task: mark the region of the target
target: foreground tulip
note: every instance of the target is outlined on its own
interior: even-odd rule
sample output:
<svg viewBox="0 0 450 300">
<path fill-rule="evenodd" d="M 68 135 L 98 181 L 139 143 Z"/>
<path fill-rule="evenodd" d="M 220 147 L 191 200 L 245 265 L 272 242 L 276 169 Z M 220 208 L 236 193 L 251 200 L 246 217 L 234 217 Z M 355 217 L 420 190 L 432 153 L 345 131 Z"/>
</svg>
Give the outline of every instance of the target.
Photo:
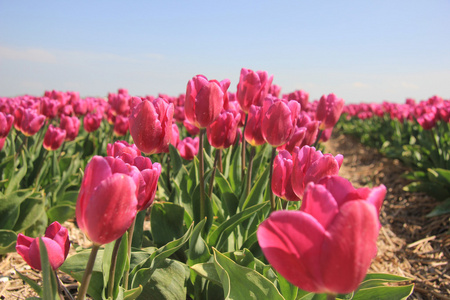
<svg viewBox="0 0 450 300">
<path fill-rule="evenodd" d="M 316 112 L 316 120 L 321 122 L 320 126 L 320 130 L 324 130 L 333 127 L 338 121 L 344 106 L 344 99 L 338 98 L 333 94 L 329 94 L 328 96 L 323 95 L 319 101 Z"/>
<path fill-rule="evenodd" d="M 152 101 L 146 100 L 141 101 L 141 99 L 137 98 L 138 103 L 132 110 L 129 119 L 129 127 L 131 136 L 138 149 L 147 154 L 161 153 L 162 152 L 167 153 L 169 150 L 169 145 L 171 140 L 172 130 L 172 122 L 174 109 L 173 104 L 170 104 L 160 97 Z M 137 99 L 134 96 L 133 99 Z"/>
<path fill-rule="evenodd" d="M 224 103 L 224 92 L 221 84 L 216 80 L 208 80 L 204 75 L 198 75 L 189 80 L 187 85 L 185 103 L 185 115 L 187 120 L 192 124 L 199 128 L 205 128 L 213 122 L 218 116 L 222 110 Z"/>
<path fill-rule="evenodd" d="M 297 197 L 292 188 L 291 177 L 293 167 L 293 163 L 291 154 L 288 151 L 284 150 L 279 152 L 274 161 L 273 166 L 273 175 L 271 183 L 271 187 L 274 194 L 283 199 L 291 201 L 299 201 L 301 198 Z"/>
<path fill-rule="evenodd" d="M 342 294 L 349 293 L 357 289 L 360 283 L 364 279 L 372 259 L 377 253 L 376 243 L 380 227 L 379 218 L 379 211 L 387 190 L 383 185 L 371 189 L 367 188 L 355 189 L 348 180 L 335 176 L 331 176 L 323 179 L 318 184 L 310 183 L 306 189 L 300 211 L 277 211 L 272 213 L 269 218 L 260 225 L 257 232 L 258 241 L 265 256 L 271 265 L 284 277 L 293 284 L 304 290 L 315 293 Z"/>
<path fill-rule="evenodd" d="M 122 173 L 114 172 L 107 159 L 99 156 L 94 156 L 90 162 L 86 166 L 76 207 L 76 215 L 78 226 L 95 244 L 100 245 L 110 243 L 123 235 L 133 222 L 137 212 L 136 182 L 131 177 Z"/>
<path fill-rule="evenodd" d="M 237 88 L 236 97 L 242 109 L 247 114 L 251 106 L 251 105 L 262 106 L 264 100 L 267 95 L 273 79 L 273 75 L 269 77 L 268 73 L 265 71 L 258 71 L 256 72 L 245 68 L 241 69 L 239 84 L 238 82 Z"/>
<path fill-rule="evenodd" d="M 59 148 L 62 144 L 63 143 L 66 136 L 66 131 L 63 129 L 50 125 L 47 130 L 44 137 L 43 145 L 45 149 L 49 151 L 53 151 Z"/>
<path fill-rule="evenodd" d="M 334 157 L 330 154 L 323 155 L 321 151 L 317 151 L 314 147 L 305 146 L 301 148 L 294 147 L 292 161 L 293 159 L 292 186 L 293 190 L 298 197 L 301 198 L 308 183 L 311 182 L 317 183 L 322 178 L 329 175 L 337 175 L 342 164 L 343 160 L 343 156 L 339 154 Z"/>
<path fill-rule="evenodd" d="M 53 222 L 45 231 L 45 235 L 42 239 L 47 248 L 49 262 L 53 270 L 55 270 L 63 264 L 68 254 L 70 246 L 70 243 L 68 235 L 68 230 L 57 222 Z M 42 269 L 41 265 L 39 243 L 39 238 L 31 238 L 19 233 L 16 245 L 16 251 L 33 269 L 40 270 Z"/>
</svg>

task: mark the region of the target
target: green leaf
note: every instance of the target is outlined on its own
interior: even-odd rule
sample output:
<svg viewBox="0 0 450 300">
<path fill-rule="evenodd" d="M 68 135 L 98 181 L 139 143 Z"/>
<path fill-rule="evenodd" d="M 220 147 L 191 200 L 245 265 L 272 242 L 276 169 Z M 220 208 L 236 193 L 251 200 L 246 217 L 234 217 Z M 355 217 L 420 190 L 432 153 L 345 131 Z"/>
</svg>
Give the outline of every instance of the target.
<svg viewBox="0 0 450 300">
<path fill-rule="evenodd" d="M 201 221 L 200 210 L 201 205 L 200 192 L 200 185 L 201 184 L 197 185 L 193 193 L 192 198 L 193 214 L 195 224 L 197 224 Z M 209 232 L 213 222 L 213 218 L 214 216 L 212 208 L 211 200 L 205 192 L 204 198 L 205 202 L 205 211 L 207 219 L 204 230 L 205 232 Z"/>
<path fill-rule="evenodd" d="M 252 269 L 240 266 L 213 248 L 214 252 L 214 260 L 215 266 L 224 290 L 225 299 L 267 299 L 280 300 L 284 299 L 272 282 L 259 273 Z"/>
<path fill-rule="evenodd" d="M 178 205 L 168 202 L 163 203 L 154 203 L 151 210 L 151 230 L 153 238 L 154 243 L 159 247 L 179 238 L 183 235 L 183 226 L 184 208 Z"/>
<path fill-rule="evenodd" d="M 297 287 L 286 280 L 281 274 L 277 273 L 277 277 L 279 286 L 279 291 L 280 289 L 281 293 L 286 300 L 295 300 L 297 296 L 298 291 L 298 287 Z"/>
<path fill-rule="evenodd" d="M 431 212 L 426 215 L 428 217 L 432 217 L 450 213 L 450 198 L 448 198 L 434 208 Z"/>
<path fill-rule="evenodd" d="M 223 286 L 220 280 L 220 278 L 216 270 L 215 264 L 212 262 L 208 263 L 200 263 L 190 267 L 195 272 L 202 277 L 215 283 L 219 285 L 219 286 Z"/>
<path fill-rule="evenodd" d="M 142 248 L 143 241 L 144 235 L 144 223 L 146 215 L 146 209 L 142 211 L 138 212 L 135 221 L 135 227 L 133 232 L 132 243 L 132 247 L 134 248 L 138 248 L 138 249 Z"/>
<path fill-rule="evenodd" d="M 448 170 L 440 168 L 436 168 L 432 169 L 427 169 L 429 178 L 433 180 L 441 183 L 449 188 L 450 188 L 450 170 Z"/>
<path fill-rule="evenodd" d="M 206 243 L 202 237 L 202 233 L 204 226 L 206 222 L 206 218 L 197 224 L 194 228 L 192 235 L 189 241 L 188 258 L 188 265 L 191 266 L 198 263 L 202 263 L 207 261 L 211 256 L 209 249 Z"/>
<path fill-rule="evenodd" d="M 45 217 L 47 219 L 45 212 L 45 201 L 43 193 L 36 193 L 31 197 L 30 197 L 21 203 L 20 208 L 20 214 L 13 229 L 17 232 L 22 232 L 34 225 L 38 222 Z M 44 221 L 47 223 L 47 220 Z"/>
<path fill-rule="evenodd" d="M 412 293 L 414 289 L 414 284 L 409 285 L 401 286 L 382 286 L 369 288 L 358 290 L 355 294 L 352 299 L 355 300 L 375 299 L 382 300 L 387 300 L 396 299 L 400 300 L 407 299 Z"/>
<path fill-rule="evenodd" d="M 37 282 L 22 274 L 16 269 L 15 271 L 16 271 L 20 278 L 28 284 L 41 298 L 42 296 L 42 288 Z"/>
<path fill-rule="evenodd" d="M 165 259 L 154 271 L 149 281 L 143 288 L 142 292 L 137 299 L 154 300 L 164 300 L 168 299 L 179 300 L 185 300 L 187 291 L 186 286 L 186 266 L 175 260 Z"/>
<path fill-rule="evenodd" d="M 47 211 L 47 215 L 51 223 L 55 221 L 57 221 L 62 224 L 65 221 L 75 216 L 75 206 L 71 205 L 59 205 L 52 207 Z"/>
<path fill-rule="evenodd" d="M 246 219 L 267 205 L 269 204 L 267 202 L 252 206 L 241 212 L 235 215 L 226 221 L 219 225 L 219 227 L 211 233 L 208 237 L 208 244 L 217 248 L 220 249 L 223 244 L 227 239 L 230 234 L 234 231 L 234 229 Z"/>
<path fill-rule="evenodd" d="M 235 195 L 240 195 L 242 188 L 241 183 L 242 185 L 242 171 L 241 167 L 242 163 L 241 151 L 242 147 L 242 143 L 241 143 L 235 148 L 234 146 L 233 149 L 230 166 L 229 173 L 229 181 L 231 186 L 233 190 Z"/>
<path fill-rule="evenodd" d="M 171 144 L 169 144 L 169 151 L 170 159 L 172 167 L 172 174 L 178 174 L 178 173 L 183 165 L 183 162 L 181 157 L 179 154 L 178 150 Z"/>
<path fill-rule="evenodd" d="M 133 300 L 137 298 L 142 292 L 144 287 L 140 286 L 139 287 L 132 289 L 124 291 L 123 294 L 124 295 L 123 300 Z M 123 289 L 122 286 L 121 289 Z"/>
<path fill-rule="evenodd" d="M 49 262 L 47 250 L 42 238 L 39 238 L 39 245 L 41 264 L 42 271 L 43 289 L 42 293 L 43 299 L 55 300 L 59 300 L 58 285 L 56 279 L 55 274 Z"/>
<path fill-rule="evenodd" d="M 22 151 L 21 156 L 21 160 L 22 166 L 16 173 L 14 169 L 14 171 L 12 176 L 5 191 L 5 195 L 9 195 L 13 192 L 18 188 L 21 181 L 27 173 L 27 163 L 24 151 Z"/>
<path fill-rule="evenodd" d="M 270 171 L 270 165 L 268 165 L 265 170 L 264 172 L 259 178 L 256 183 L 252 188 L 249 194 L 245 199 L 241 197 L 239 206 L 241 211 L 245 210 L 246 207 L 249 207 L 257 204 L 262 202 L 263 200 L 264 190 L 266 190 L 266 188 L 270 188 L 270 184 L 268 184 L 269 177 Z"/>
</svg>

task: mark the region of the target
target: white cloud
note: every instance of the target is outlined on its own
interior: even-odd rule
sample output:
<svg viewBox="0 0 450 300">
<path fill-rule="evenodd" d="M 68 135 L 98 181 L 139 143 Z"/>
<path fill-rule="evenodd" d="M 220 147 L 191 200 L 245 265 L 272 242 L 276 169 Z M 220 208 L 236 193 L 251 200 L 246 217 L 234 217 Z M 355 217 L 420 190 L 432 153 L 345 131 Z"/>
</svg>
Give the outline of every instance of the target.
<svg viewBox="0 0 450 300">
<path fill-rule="evenodd" d="M 28 61 L 42 63 L 48 63 L 52 64 L 57 63 L 57 58 L 54 54 L 47 50 L 38 48 L 27 48 L 23 49 L 0 46 L 0 60 L 15 60 Z"/>
</svg>

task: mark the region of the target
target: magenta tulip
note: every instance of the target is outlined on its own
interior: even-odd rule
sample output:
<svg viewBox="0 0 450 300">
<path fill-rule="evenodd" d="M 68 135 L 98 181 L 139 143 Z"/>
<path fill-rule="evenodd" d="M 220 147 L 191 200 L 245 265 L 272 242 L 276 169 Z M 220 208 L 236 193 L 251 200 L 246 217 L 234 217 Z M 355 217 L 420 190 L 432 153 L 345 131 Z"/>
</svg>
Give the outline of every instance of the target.
<svg viewBox="0 0 450 300">
<path fill-rule="evenodd" d="M 108 144 L 107 147 L 107 155 L 110 156 L 117 158 L 117 157 L 122 159 L 125 162 L 129 164 L 133 165 L 135 157 L 141 156 L 141 151 L 137 148 L 135 144 L 129 144 L 125 141 L 117 141 L 113 144 Z"/>
<path fill-rule="evenodd" d="M 218 149 L 225 149 L 233 145 L 236 140 L 237 133 L 237 129 L 239 122 L 241 118 L 240 114 L 234 115 L 233 112 L 224 110 L 214 122 L 210 124 L 207 128 L 207 137 L 210 144 L 214 147 Z"/>
<path fill-rule="evenodd" d="M 63 129 L 50 125 L 47 130 L 44 137 L 43 145 L 45 149 L 49 151 L 53 151 L 59 148 L 62 144 L 63 143 L 66 136 L 66 131 Z"/>
<path fill-rule="evenodd" d="M 66 136 L 65 140 L 68 141 L 73 141 L 77 136 L 79 132 L 80 125 L 80 121 L 77 116 L 69 117 L 71 116 L 62 115 L 61 118 L 60 124 L 60 128 L 65 130 L 66 132 Z"/>
<path fill-rule="evenodd" d="M 304 290 L 315 293 L 344 294 L 356 290 L 366 274 L 372 259 L 377 253 L 376 243 L 380 227 L 379 216 L 379 211 L 387 190 L 383 185 L 371 189 L 367 188 L 355 189 L 349 181 L 338 176 L 330 176 L 322 179 L 318 184 L 310 183 L 306 189 L 300 211 L 275 211 L 259 227 L 257 233 L 258 241 L 265 256 L 271 265 L 284 277 L 293 284 Z"/>
<path fill-rule="evenodd" d="M 274 160 L 273 167 L 273 173 L 271 185 L 272 190 L 274 194 L 283 199 L 290 201 L 299 201 L 300 199 L 294 192 L 292 188 L 291 176 L 293 167 L 293 163 L 291 154 L 288 151 L 284 150 L 278 153 Z"/>
<path fill-rule="evenodd" d="M 93 132 L 97 130 L 100 126 L 102 121 L 102 115 L 98 113 L 88 113 L 84 118 L 83 122 L 83 126 L 86 131 L 89 132 Z"/>
<path fill-rule="evenodd" d="M 129 121 L 128 117 L 124 117 L 123 115 L 117 115 L 114 122 L 114 126 L 113 130 L 116 136 L 124 136 L 128 132 L 129 126 Z"/>
<path fill-rule="evenodd" d="M 197 75 L 188 82 L 186 91 L 185 108 L 185 115 L 187 120 L 192 124 L 199 128 L 205 128 L 215 120 L 223 109 L 224 101 L 224 93 L 222 84 L 215 80 L 208 80 L 204 75 Z"/>
<path fill-rule="evenodd" d="M 195 137 L 194 139 L 190 137 L 186 137 L 186 138 L 182 140 L 178 143 L 177 148 L 180 154 L 180 156 L 186 160 L 192 160 L 197 154 L 199 150 L 199 137 Z"/>
<path fill-rule="evenodd" d="M 180 136 L 179 129 L 176 123 L 173 123 L 172 126 L 172 136 L 171 141 L 170 143 L 176 148 L 180 140 Z"/>
<path fill-rule="evenodd" d="M 259 71 L 255 72 L 249 69 L 243 68 L 241 70 L 239 84 L 238 82 L 237 88 L 236 97 L 242 109 L 247 114 L 251 106 L 251 105 L 262 106 L 263 102 L 267 95 L 273 79 L 273 75 L 269 77 L 268 73 L 265 71 Z"/>
<path fill-rule="evenodd" d="M 94 156 L 86 166 L 76 207 L 76 217 L 79 228 L 96 244 L 99 245 L 110 243 L 123 235 L 133 222 L 136 215 L 138 202 L 136 197 L 137 187 L 133 178 L 125 174 L 118 172 L 114 172 L 107 159 L 99 156 Z"/>
<path fill-rule="evenodd" d="M 130 132 L 134 142 L 141 151 L 147 154 L 151 154 L 165 152 L 166 154 L 169 150 L 169 145 L 171 140 L 172 130 L 172 123 L 174 108 L 173 104 L 169 104 L 163 98 L 158 98 L 153 101 L 143 100 L 132 109 L 129 119 Z"/>
<path fill-rule="evenodd" d="M 14 117 L 13 116 L 8 114 L 4 114 L 3 112 L 0 112 L 0 138 L 4 138 L 8 136 L 9 133 L 11 128 L 14 121 Z"/>
<path fill-rule="evenodd" d="M 269 95 L 264 101 L 262 116 L 262 121 L 261 128 L 263 137 L 268 143 L 274 147 L 280 146 L 286 143 L 294 133 L 297 120 L 300 109 L 300 104 L 295 101 L 286 102 L 286 101 L 277 99 Z"/>
<path fill-rule="evenodd" d="M 293 163 L 292 182 L 292 186 L 295 193 L 300 199 L 303 195 L 306 187 L 309 182 L 317 183 L 322 178 L 328 175 L 337 175 L 342 164 L 343 160 L 343 156 L 339 154 L 334 157 L 330 154 L 323 155 L 321 151 L 317 151 L 314 147 L 305 146 L 301 148 L 296 147 L 294 148 L 292 157 Z"/>
<path fill-rule="evenodd" d="M 54 222 L 48 226 L 42 239 L 46 247 L 48 254 L 49 263 L 54 271 L 63 264 L 69 252 L 70 244 L 67 228 L 63 227 L 58 222 Z M 19 233 L 17 238 L 16 249 L 17 252 L 25 261 L 29 265 L 34 269 L 41 270 L 41 265 L 39 243 L 39 238 L 31 238 Z"/>
<path fill-rule="evenodd" d="M 293 151 L 295 147 L 301 147 L 301 144 L 302 146 L 306 135 L 307 129 L 306 127 L 296 127 L 292 136 L 286 143 L 278 147 L 277 148 L 278 151 L 285 150 L 292 154 Z"/>
<path fill-rule="evenodd" d="M 247 124 L 245 128 L 244 135 L 245 141 L 246 141 L 253 146 L 263 145 L 266 142 L 262 134 L 261 128 L 262 120 L 262 107 L 253 105 L 249 107 L 248 115 Z"/>
<path fill-rule="evenodd" d="M 328 96 L 323 95 L 319 101 L 316 112 L 316 120 L 321 122 L 319 129 L 324 130 L 333 127 L 338 121 L 344 106 L 344 99 L 338 98 L 333 94 L 329 94 Z"/>
<path fill-rule="evenodd" d="M 16 129 L 21 131 L 24 135 L 28 136 L 32 136 L 38 132 L 42 127 L 45 121 L 45 116 L 39 114 L 33 109 L 23 109 L 22 107 L 18 107 L 15 111 L 14 116 L 14 125 Z"/>
</svg>

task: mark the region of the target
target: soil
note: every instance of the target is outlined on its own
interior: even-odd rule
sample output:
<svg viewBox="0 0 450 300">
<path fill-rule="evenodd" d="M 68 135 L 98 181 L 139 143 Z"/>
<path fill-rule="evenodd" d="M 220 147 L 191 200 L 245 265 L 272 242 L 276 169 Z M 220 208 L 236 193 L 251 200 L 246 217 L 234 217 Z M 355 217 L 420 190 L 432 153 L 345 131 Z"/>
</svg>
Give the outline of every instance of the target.
<svg viewBox="0 0 450 300">
<path fill-rule="evenodd" d="M 325 153 L 344 154 L 344 162 L 340 171 L 341 176 L 350 180 L 355 187 L 385 185 L 388 191 L 383 206 L 380 217 L 382 225 L 377 243 L 378 247 L 378 254 L 372 264 L 369 272 L 380 272 L 398 275 L 411 278 L 411 282 L 415 284 L 414 294 L 408 299 L 450 299 L 450 219 L 448 215 L 429 218 L 425 216 L 439 203 L 434 199 L 421 193 L 410 193 L 403 191 L 403 187 L 409 182 L 401 176 L 409 170 L 398 161 L 384 157 L 375 150 L 361 145 L 355 138 L 334 133 L 329 141 L 324 143 Z M 25 299 L 36 295 L 33 290 L 18 277 L 16 270 L 39 282 L 40 278 L 39 273 L 31 269 L 17 253 L 10 253 L 0 258 L 0 299 Z M 79 232 L 72 222 L 66 222 L 64 226 L 69 227 L 70 239 L 83 246 L 89 246 L 83 234 Z M 59 273 L 59 277 L 65 286 L 74 294 L 77 288 L 77 283 L 69 276 L 63 273 Z"/>
</svg>

